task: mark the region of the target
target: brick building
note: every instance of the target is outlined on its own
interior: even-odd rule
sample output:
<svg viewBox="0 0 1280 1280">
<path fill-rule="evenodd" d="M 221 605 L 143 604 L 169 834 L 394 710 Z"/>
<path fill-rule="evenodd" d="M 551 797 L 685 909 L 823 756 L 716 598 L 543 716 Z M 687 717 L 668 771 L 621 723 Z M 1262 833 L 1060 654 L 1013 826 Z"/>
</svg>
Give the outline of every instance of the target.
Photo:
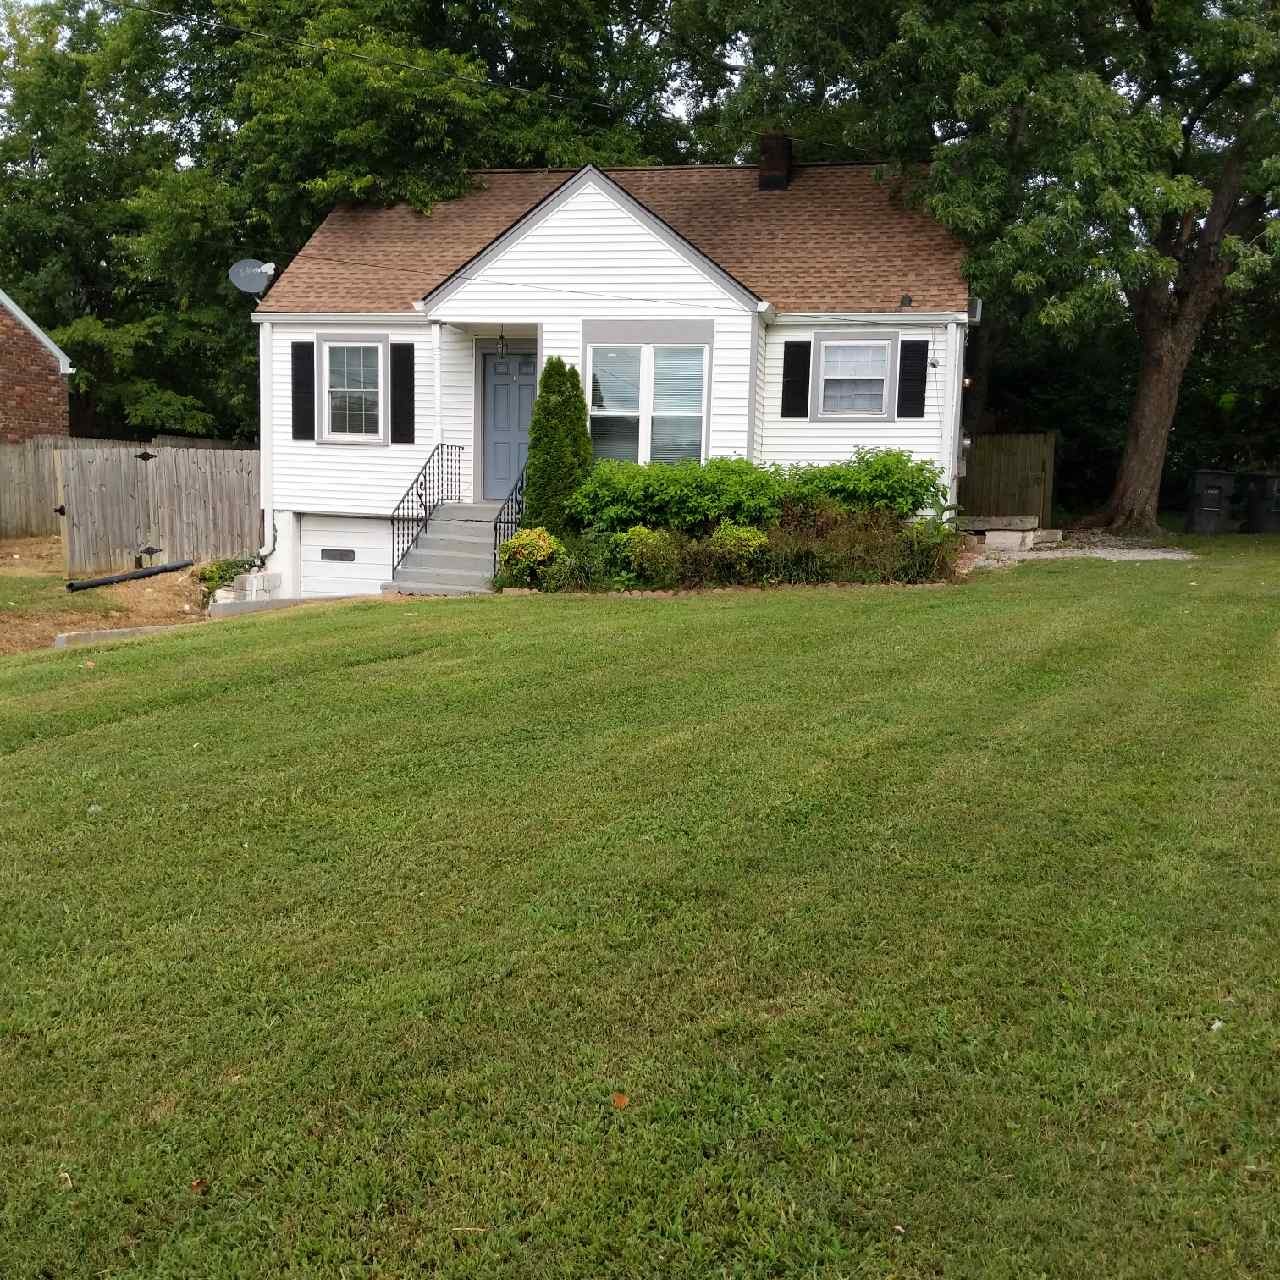
<svg viewBox="0 0 1280 1280">
<path fill-rule="evenodd" d="M 68 375 L 72 370 L 69 358 L 4 291 L 0 289 L 0 442 L 14 443 L 40 435 L 69 435 Z"/>
</svg>

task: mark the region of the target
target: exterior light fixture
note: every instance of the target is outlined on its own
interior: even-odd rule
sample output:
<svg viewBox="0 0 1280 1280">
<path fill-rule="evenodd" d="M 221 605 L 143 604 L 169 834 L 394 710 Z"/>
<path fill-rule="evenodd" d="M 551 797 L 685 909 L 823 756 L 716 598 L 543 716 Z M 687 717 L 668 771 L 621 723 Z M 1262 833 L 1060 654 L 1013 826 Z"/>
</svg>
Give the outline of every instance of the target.
<svg viewBox="0 0 1280 1280">
<path fill-rule="evenodd" d="M 496 353 L 499 358 L 504 358 L 507 354 L 508 349 L 502 325 L 500 325 L 499 334 L 497 340 Z"/>
<path fill-rule="evenodd" d="M 900 299 L 900 306 L 904 308 L 910 308 L 913 304 L 913 297 L 908 293 L 904 293 Z"/>
</svg>

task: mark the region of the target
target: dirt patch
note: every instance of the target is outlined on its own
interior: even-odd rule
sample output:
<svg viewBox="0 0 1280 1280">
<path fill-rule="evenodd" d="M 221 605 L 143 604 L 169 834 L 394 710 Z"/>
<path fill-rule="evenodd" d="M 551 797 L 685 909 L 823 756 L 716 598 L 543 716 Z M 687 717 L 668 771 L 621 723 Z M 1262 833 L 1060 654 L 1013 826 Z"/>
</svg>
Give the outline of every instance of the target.
<svg viewBox="0 0 1280 1280">
<path fill-rule="evenodd" d="M 76 630 L 111 629 L 204 620 L 201 589 L 189 570 L 75 593 L 65 592 L 65 570 L 61 541 L 57 538 L 0 540 L 0 655 L 50 646 L 57 633 Z"/>
</svg>

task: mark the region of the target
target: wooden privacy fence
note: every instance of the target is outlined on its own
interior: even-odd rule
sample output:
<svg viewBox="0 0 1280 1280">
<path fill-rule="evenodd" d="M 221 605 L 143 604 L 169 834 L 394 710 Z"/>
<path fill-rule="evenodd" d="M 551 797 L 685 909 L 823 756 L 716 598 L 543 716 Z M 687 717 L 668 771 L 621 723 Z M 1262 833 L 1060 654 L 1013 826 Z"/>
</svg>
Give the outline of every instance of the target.
<svg viewBox="0 0 1280 1280">
<path fill-rule="evenodd" d="M 139 556 L 144 564 L 190 559 L 195 561 L 252 555 L 259 546 L 259 453 L 255 450 L 135 447 L 55 450 L 59 503 L 65 510 L 61 525 L 68 577 L 108 573 L 134 567 Z"/>
<path fill-rule="evenodd" d="M 1037 433 L 979 434 L 974 436 L 966 454 L 966 472 L 958 483 L 958 500 L 962 516 L 1038 516 L 1042 528 L 1051 527 L 1056 433 L 1051 432 Z"/>
<path fill-rule="evenodd" d="M 52 536 L 59 532 L 59 518 L 55 510 L 58 504 L 55 456 L 57 451 L 73 448 L 144 447 L 133 442 L 85 439 L 62 436 L 42 436 L 14 444 L 0 444 L 0 538 Z"/>
</svg>

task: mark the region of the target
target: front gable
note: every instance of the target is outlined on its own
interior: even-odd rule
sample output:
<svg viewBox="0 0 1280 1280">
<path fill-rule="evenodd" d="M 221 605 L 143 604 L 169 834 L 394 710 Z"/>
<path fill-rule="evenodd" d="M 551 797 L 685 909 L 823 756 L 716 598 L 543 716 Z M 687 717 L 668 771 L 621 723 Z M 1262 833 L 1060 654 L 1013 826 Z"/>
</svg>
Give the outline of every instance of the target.
<svg viewBox="0 0 1280 1280">
<path fill-rule="evenodd" d="M 542 321 L 552 315 L 647 317 L 751 313 L 760 302 L 753 293 L 694 247 L 605 174 L 589 166 L 572 177 L 425 298 L 423 307 L 428 318 L 455 323 Z"/>
</svg>

